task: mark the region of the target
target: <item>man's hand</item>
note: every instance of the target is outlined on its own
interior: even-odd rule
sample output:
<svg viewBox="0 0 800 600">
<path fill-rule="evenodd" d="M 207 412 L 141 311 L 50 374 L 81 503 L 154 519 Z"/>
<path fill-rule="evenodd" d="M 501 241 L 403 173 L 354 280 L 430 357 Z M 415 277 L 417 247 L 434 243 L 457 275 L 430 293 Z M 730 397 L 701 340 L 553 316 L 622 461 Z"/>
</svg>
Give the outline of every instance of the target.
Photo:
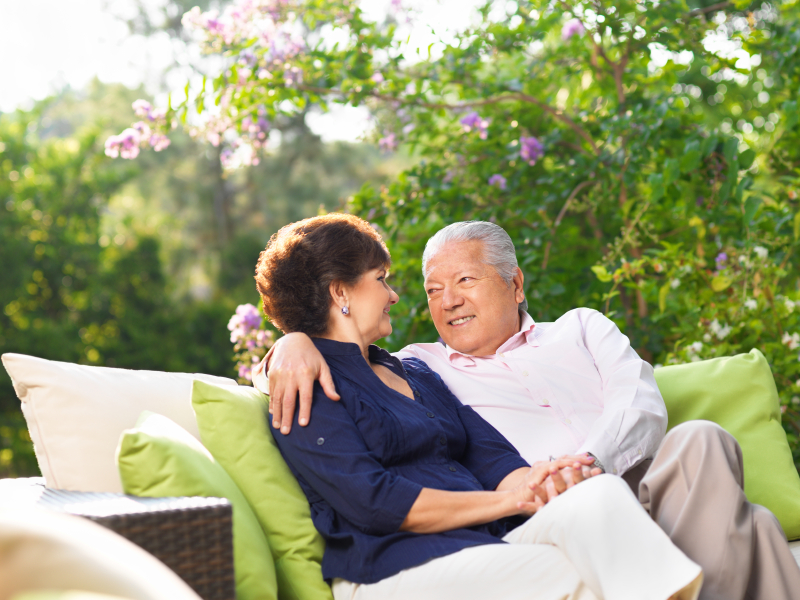
<svg viewBox="0 0 800 600">
<path fill-rule="evenodd" d="M 567 485 L 561 474 L 562 470 L 570 467 L 576 463 L 567 459 L 549 462 L 536 462 L 530 469 L 523 480 L 513 491 L 516 498 L 516 507 L 520 514 L 531 515 L 535 514 L 551 499 L 544 486 L 545 481 L 551 481 L 557 494 L 567 490 Z"/>
<path fill-rule="evenodd" d="M 264 360 L 269 366 L 268 372 L 270 401 L 269 410 L 272 416 L 273 427 L 281 429 L 281 433 L 286 434 L 290 433 L 299 393 L 299 425 L 306 426 L 310 419 L 313 386 L 315 380 L 319 380 L 323 390 L 331 400 L 339 400 L 328 366 L 321 354 L 308 336 L 302 333 L 290 333 L 279 339 Z M 265 368 L 263 364 L 258 369 Z"/>
<path fill-rule="evenodd" d="M 559 490 L 559 485 L 549 477 L 542 484 L 547 493 L 549 501 L 564 491 L 585 480 L 602 473 L 601 469 L 590 466 L 595 462 L 593 457 L 582 454 L 580 455 L 566 455 L 559 458 L 557 462 L 565 461 L 573 463 L 568 466 L 561 469 L 559 474 L 566 486 L 564 489 Z"/>
</svg>

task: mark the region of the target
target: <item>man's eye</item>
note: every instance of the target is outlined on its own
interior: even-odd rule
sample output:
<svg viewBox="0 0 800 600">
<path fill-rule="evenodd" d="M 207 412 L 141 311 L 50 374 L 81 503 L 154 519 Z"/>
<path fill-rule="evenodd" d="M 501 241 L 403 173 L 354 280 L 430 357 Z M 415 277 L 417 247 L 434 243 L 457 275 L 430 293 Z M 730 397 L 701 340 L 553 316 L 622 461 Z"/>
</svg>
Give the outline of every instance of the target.
<svg viewBox="0 0 800 600">
<path fill-rule="evenodd" d="M 469 281 L 473 279 L 472 277 L 464 277 L 460 280 L 463 281 Z"/>
<path fill-rule="evenodd" d="M 432 288 L 430 289 L 428 289 L 427 292 L 428 295 L 432 295 L 436 292 L 440 290 Z"/>
</svg>

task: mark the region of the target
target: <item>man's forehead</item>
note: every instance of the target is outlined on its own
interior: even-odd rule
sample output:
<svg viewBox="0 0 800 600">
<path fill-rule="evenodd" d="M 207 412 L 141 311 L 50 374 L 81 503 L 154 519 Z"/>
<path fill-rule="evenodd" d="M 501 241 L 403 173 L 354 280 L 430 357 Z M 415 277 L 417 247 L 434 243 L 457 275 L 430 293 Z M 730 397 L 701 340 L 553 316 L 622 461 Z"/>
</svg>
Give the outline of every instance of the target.
<svg viewBox="0 0 800 600">
<path fill-rule="evenodd" d="M 453 277 L 462 274 L 467 271 L 474 271 L 478 270 L 482 272 L 486 270 L 487 266 L 483 261 L 483 257 L 479 249 L 473 252 L 454 252 L 447 248 L 444 248 L 431 259 L 426 266 L 425 280 Z"/>
</svg>

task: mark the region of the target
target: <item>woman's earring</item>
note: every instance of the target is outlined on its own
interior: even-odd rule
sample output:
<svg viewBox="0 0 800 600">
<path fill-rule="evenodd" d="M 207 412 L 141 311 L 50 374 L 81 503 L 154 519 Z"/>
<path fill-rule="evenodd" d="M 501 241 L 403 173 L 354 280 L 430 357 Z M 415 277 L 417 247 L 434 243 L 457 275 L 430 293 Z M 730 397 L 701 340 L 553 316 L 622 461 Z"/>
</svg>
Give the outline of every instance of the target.
<svg viewBox="0 0 800 600">
<path fill-rule="evenodd" d="M 349 315 L 349 309 L 347 306 L 343 306 L 345 307 L 342 307 L 341 311 L 343 315 Z"/>
</svg>

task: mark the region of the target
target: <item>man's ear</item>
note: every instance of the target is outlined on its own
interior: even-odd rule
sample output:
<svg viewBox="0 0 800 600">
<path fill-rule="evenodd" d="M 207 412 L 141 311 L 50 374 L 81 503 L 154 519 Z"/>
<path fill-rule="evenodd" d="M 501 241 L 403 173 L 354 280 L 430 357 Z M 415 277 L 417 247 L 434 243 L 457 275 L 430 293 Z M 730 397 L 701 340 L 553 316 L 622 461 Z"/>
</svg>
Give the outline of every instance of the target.
<svg viewBox="0 0 800 600">
<path fill-rule="evenodd" d="M 345 306 L 348 306 L 348 302 L 346 286 L 340 281 L 334 280 L 329 285 L 329 291 L 334 304 L 340 309 Z"/>
<path fill-rule="evenodd" d="M 515 272 L 512 278 L 512 284 L 514 288 L 515 299 L 518 304 L 523 302 L 525 300 L 524 287 L 523 288 L 524 280 L 524 276 L 520 268 L 516 266 Z"/>
</svg>

